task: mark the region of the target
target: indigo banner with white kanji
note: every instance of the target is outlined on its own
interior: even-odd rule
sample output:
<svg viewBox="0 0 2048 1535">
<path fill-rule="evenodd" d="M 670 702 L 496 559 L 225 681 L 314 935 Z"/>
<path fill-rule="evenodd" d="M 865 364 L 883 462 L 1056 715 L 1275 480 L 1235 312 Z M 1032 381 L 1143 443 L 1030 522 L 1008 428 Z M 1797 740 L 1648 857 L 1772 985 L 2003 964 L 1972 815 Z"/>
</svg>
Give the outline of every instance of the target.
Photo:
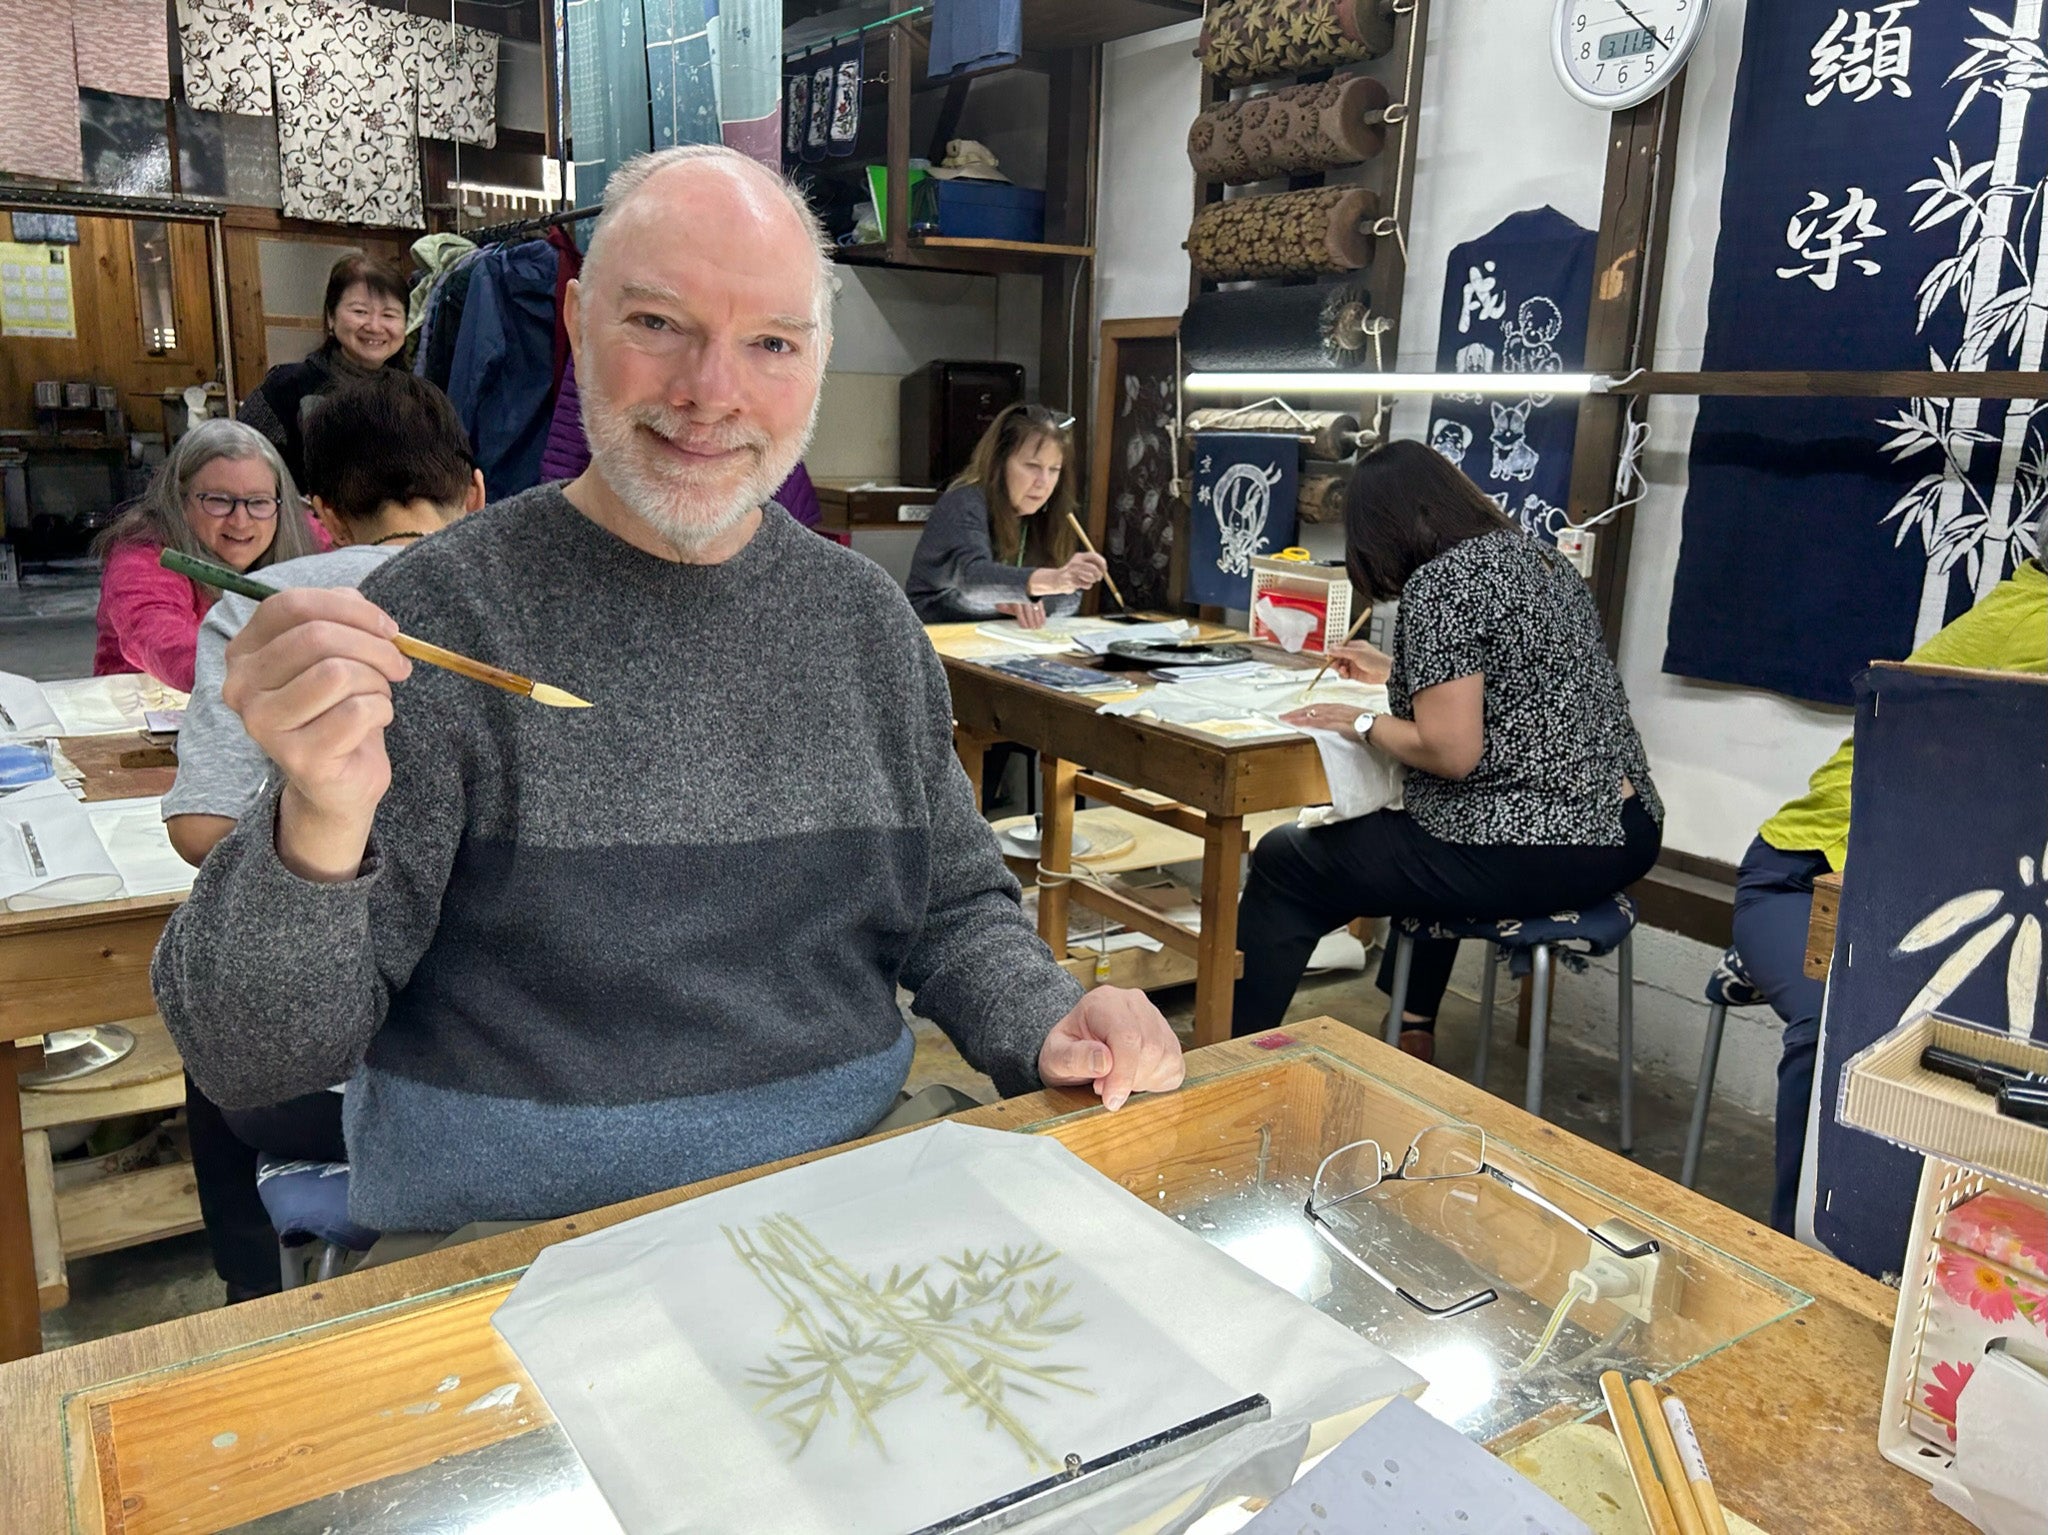
<svg viewBox="0 0 2048 1535">
<path fill-rule="evenodd" d="M 1930 1010 L 2009 1039 L 2048 1040 L 2048 1012 L 2042 993 L 2042 930 L 2048 885 L 2048 682 L 2032 677 L 1945 673 L 1881 666 L 1864 674 L 1856 723 L 1850 840 L 1815 1088 L 1819 1112 L 1809 1155 L 1815 1159 L 1813 1230 L 1835 1255 L 1871 1274 L 1902 1270 L 1922 1157 L 1839 1121 L 1838 1110 L 1847 1063 L 1878 1040 Z M 1957 781 L 1965 763 L 1974 783 L 1996 784 L 1997 792 L 1972 792 Z"/>
<path fill-rule="evenodd" d="M 1978 6 L 1918 0 L 1845 8 L 1831 0 L 1779 0 L 1749 6 L 1732 117 L 1703 370 L 2040 369 L 2048 322 L 2043 176 L 2048 167 L 2048 70 L 2041 66 L 2042 8 L 2037 0 L 1985 0 Z M 1705 398 L 1698 408 L 1664 670 L 1838 705 L 1850 702 L 1852 679 L 1870 659 L 1902 657 L 1997 584 L 2035 545 L 2048 483 L 2048 422 L 2030 401 Z"/>
<path fill-rule="evenodd" d="M 1597 235 L 1548 206 L 1512 215 L 1485 234 L 1454 248 L 1448 260 L 1436 366 L 1443 373 L 1530 373 L 1530 391 L 1520 396 L 1444 395 L 1432 399 L 1429 444 L 1466 474 L 1529 533 L 1553 544 L 1567 508 L 1579 399 L 1542 394 L 1540 375 L 1577 371 L 1583 367 Z"/>
<path fill-rule="evenodd" d="M 1194 497 L 1190 513 L 1187 601 L 1245 611 L 1250 605 L 1251 556 L 1274 554 L 1294 541 L 1300 444 L 1296 436 L 1283 434 L 1217 432 L 1194 435 Z"/>
</svg>

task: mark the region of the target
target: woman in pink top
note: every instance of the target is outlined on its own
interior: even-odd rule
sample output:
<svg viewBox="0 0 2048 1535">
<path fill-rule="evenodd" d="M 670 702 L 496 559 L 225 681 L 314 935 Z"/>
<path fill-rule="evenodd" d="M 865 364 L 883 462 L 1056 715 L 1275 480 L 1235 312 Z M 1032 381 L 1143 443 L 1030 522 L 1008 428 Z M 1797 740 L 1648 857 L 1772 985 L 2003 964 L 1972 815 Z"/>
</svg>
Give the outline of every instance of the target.
<svg viewBox="0 0 2048 1535">
<path fill-rule="evenodd" d="M 321 551 L 325 544 L 316 537 L 293 480 L 274 447 L 258 430 L 235 421 L 216 419 L 198 423 L 177 442 L 144 494 L 102 535 L 96 547 L 103 564 L 94 675 L 143 672 L 174 688 L 191 691 L 198 626 L 219 592 L 161 568 L 157 556 L 167 546 L 244 572 Z"/>
</svg>

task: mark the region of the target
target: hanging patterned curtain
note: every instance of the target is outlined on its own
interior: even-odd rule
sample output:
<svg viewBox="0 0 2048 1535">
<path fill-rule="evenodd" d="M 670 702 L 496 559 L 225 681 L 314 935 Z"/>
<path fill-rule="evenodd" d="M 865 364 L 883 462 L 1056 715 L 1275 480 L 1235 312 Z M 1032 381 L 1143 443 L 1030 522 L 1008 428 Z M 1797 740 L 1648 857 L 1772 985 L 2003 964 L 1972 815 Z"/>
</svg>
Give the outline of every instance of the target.
<svg viewBox="0 0 2048 1535">
<path fill-rule="evenodd" d="M 642 0 L 567 0 L 570 112 L 576 201 L 587 205 L 599 201 L 612 172 L 634 155 L 648 151 L 652 142 L 645 33 Z"/>
<path fill-rule="evenodd" d="M 681 143 L 720 143 L 717 79 L 712 55 L 711 22 L 707 13 L 715 11 L 717 0 L 644 0 L 648 75 L 653 118 L 653 147 L 662 149 Z"/>
<path fill-rule="evenodd" d="M 705 0 L 705 10 L 713 14 L 720 122 L 724 143 L 772 167 L 780 167 L 779 127 L 782 56 L 782 0 Z"/>
</svg>

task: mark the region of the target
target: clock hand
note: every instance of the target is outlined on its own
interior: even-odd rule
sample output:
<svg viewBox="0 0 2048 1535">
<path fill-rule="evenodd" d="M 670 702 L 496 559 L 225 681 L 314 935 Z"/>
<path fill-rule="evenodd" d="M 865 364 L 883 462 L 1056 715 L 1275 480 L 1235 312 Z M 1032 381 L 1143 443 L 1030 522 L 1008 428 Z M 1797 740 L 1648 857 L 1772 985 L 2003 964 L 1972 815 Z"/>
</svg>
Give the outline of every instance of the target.
<svg viewBox="0 0 2048 1535">
<path fill-rule="evenodd" d="M 1619 9 L 1640 28 L 1649 33 L 1654 43 L 1660 47 L 1668 47 L 1652 28 L 1647 25 L 1625 0 L 1614 0 Z"/>
</svg>

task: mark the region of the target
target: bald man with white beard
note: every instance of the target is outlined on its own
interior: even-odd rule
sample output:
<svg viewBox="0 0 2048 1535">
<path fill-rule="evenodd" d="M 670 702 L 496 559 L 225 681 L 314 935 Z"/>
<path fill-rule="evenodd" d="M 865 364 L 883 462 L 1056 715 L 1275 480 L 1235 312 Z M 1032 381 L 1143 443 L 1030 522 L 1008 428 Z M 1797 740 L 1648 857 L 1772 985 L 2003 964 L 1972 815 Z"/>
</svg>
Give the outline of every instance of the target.
<svg viewBox="0 0 2048 1535">
<path fill-rule="evenodd" d="M 230 648 L 224 694 L 276 767 L 270 792 L 208 859 L 153 965 L 158 1003 L 197 1084 L 224 1107 L 270 1103 L 345 1078 L 352 1216 L 377 1230 L 445 1232 L 477 1222 L 552 1218 L 861 1136 L 894 1107 L 913 1047 L 895 1001 L 898 984 L 1005 1093 L 1090 1082 L 1108 1106 L 1182 1081 L 1173 1033 L 1141 993 L 1078 987 L 1038 942 L 953 753 L 946 679 L 905 598 L 873 563 L 807 533 L 768 499 L 806 447 L 831 338 L 830 268 L 815 217 L 780 176 L 726 149 L 695 145 L 640 158 L 617 172 L 566 310 L 593 463 L 579 479 L 515 496 L 398 555 L 356 591 L 297 590 L 266 600 Z M 390 639 L 399 629 L 581 694 L 593 708 L 559 712 L 405 660 Z"/>
</svg>

